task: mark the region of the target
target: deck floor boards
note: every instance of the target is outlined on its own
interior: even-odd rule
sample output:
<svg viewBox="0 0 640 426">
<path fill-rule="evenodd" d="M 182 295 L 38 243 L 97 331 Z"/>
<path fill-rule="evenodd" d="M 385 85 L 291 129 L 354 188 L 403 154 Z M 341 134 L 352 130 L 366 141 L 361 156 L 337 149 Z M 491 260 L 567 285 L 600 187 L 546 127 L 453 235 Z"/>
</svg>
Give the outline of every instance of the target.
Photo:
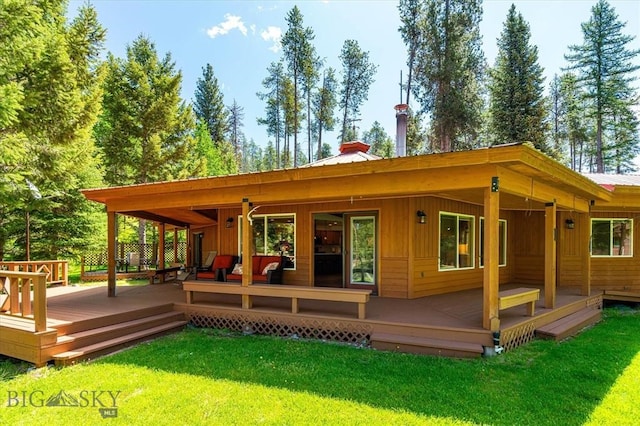
<svg viewBox="0 0 640 426">
<path fill-rule="evenodd" d="M 106 286 L 92 287 L 61 287 L 48 289 L 48 326 L 64 323 L 83 320 L 171 303 L 184 303 L 186 295 L 179 284 L 171 283 L 157 285 L 125 286 L 118 287 L 116 297 L 108 299 Z M 482 289 L 470 290 L 409 300 L 372 297 L 367 306 L 367 321 L 375 321 L 445 327 L 455 327 L 482 330 Z M 356 308 L 353 303 L 300 300 L 300 313 L 319 315 L 351 317 Z M 231 307 L 239 307 L 241 298 L 235 295 L 195 293 L 194 304 L 212 304 Z M 257 309 L 276 312 L 290 312 L 290 300 L 286 298 L 264 297 L 255 296 L 253 300 L 253 309 Z M 514 307 L 500 311 L 501 324 L 506 327 L 528 319 L 521 307 Z M 556 308 L 583 299 L 575 289 L 566 289 L 558 288 Z M 542 293 L 540 299 L 536 304 L 536 316 L 552 311 L 544 307 L 544 297 Z M 502 290 L 512 286 L 501 286 Z"/>
</svg>

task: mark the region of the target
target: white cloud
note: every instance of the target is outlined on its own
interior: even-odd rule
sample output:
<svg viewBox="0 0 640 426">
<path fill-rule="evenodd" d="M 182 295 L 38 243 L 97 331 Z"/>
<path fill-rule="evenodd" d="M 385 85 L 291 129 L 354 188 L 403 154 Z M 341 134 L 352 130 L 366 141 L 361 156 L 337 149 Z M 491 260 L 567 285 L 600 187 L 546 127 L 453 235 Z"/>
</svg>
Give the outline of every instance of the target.
<svg viewBox="0 0 640 426">
<path fill-rule="evenodd" d="M 229 14 L 225 14 L 225 21 L 217 25 L 210 28 L 206 31 L 209 37 L 214 38 L 220 35 L 225 35 L 230 31 L 234 29 L 238 29 L 243 35 L 247 36 L 247 29 L 243 22 L 241 17 Z"/>
<path fill-rule="evenodd" d="M 282 32 L 281 28 L 273 26 L 269 26 L 267 29 L 261 32 L 261 36 L 264 40 L 269 42 L 273 42 L 273 45 L 268 49 L 277 53 L 281 48 L 281 44 Z"/>
</svg>

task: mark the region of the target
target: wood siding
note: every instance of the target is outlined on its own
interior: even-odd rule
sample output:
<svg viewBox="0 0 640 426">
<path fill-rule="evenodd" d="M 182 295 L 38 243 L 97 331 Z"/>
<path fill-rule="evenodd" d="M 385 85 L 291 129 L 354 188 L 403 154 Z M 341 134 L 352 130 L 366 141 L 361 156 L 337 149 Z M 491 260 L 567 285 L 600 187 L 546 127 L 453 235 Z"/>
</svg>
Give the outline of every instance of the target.
<svg viewBox="0 0 640 426">
<path fill-rule="evenodd" d="M 629 257 L 601 257 L 591 258 L 592 287 L 596 289 L 609 290 L 617 290 L 640 291 L 640 221 L 636 220 L 640 217 L 636 213 L 616 212 L 594 212 L 591 218 L 616 218 L 633 219 L 633 256 Z"/>
<path fill-rule="evenodd" d="M 413 266 L 411 273 L 411 282 L 409 288 L 409 298 L 415 298 L 463 290 L 482 287 L 483 283 L 483 268 L 479 267 L 480 225 L 480 219 L 483 215 L 483 206 L 469 204 L 447 199 L 435 197 L 425 197 L 416 199 L 416 210 L 423 210 L 427 217 L 425 224 L 416 225 L 414 237 L 415 243 Z M 444 212 L 474 216 L 474 267 L 469 269 L 439 271 L 439 242 L 440 212 Z M 511 254 L 514 230 L 511 212 L 500 211 L 500 218 L 507 220 L 507 265 L 500 268 L 500 283 L 505 283 L 511 280 L 514 258 Z M 417 223 L 414 210 L 412 220 Z"/>
</svg>

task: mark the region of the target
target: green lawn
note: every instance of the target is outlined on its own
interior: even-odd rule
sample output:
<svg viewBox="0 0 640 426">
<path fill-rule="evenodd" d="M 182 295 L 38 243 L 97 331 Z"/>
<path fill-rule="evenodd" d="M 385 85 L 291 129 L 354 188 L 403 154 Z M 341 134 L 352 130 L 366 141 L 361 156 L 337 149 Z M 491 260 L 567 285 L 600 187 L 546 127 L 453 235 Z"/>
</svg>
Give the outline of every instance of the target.
<svg viewBox="0 0 640 426">
<path fill-rule="evenodd" d="M 0 409 L 0 424 L 103 424 L 109 423 L 128 424 L 472 424 L 562 425 L 583 424 L 636 424 L 640 414 L 640 311 L 628 308 L 623 310 L 607 309 L 602 323 L 563 343 L 537 341 L 498 357 L 472 360 L 457 360 L 381 352 L 341 345 L 253 336 L 240 336 L 202 329 L 191 329 L 94 362 L 63 369 L 39 369 L 8 378 L 12 373 L 7 363 L 0 363 Z M 97 400 L 111 407 L 108 391 L 120 391 L 116 399 L 117 419 L 102 419 L 97 407 L 55 407 L 11 406 L 22 400 L 15 394 L 35 395 L 34 404 L 38 405 L 38 397 L 56 395 L 61 389 L 71 395 L 85 395 L 83 401 L 91 401 L 90 394 L 81 391 L 104 391 Z"/>
</svg>

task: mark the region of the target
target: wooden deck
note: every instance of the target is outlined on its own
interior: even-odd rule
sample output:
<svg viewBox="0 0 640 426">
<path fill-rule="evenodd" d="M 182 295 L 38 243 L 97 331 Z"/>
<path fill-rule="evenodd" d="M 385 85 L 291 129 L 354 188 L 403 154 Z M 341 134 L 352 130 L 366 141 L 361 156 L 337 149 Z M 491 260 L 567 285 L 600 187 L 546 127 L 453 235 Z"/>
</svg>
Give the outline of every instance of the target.
<svg viewBox="0 0 640 426">
<path fill-rule="evenodd" d="M 158 285 L 117 287 L 117 297 L 107 298 L 107 287 L 61 287 L 47 289 L 47 328 L 44 339 L 26 339 L 22 342 L 10 341 L 14 348 L 20 342 L 22 350 L 6 353 L 5 332 L 0 335 L 1 353 L 21 358 L 39 365 L 52 361 L 63 364 L 109 352 L 111 346 L 120 347 L 128 343 L 126 336 L 131 335 L 131 341 L 138 341 L 181 328 L 188 321 L 195 325 L 239 330 L 249 332 L 344 341 L 361 344 L 369 344 L 378 349 L 414 352 L 448 356 L 481 356 L 484 347 L 493 347 L 493 333 L 482 328 L 482 290 L 478 289 L 410 300 L 372 297 L 368 303 L 366 319 L 357 319 L 357 307 L 354 303 L 300 299 L 298 313 L 292 313 L 290 299 L 254 296 L 252 309 L 242 309 L 241 295 L 196 293 L 192 304 L 186 304 L 186 293 L 179 282 Z M 536 329 L 585 309 L 599 310 L 603 299 L 600 293 L 587 297 L 577 295 L 577 290 L 558 288 L 556 309 L 544 309 L 544 296 L 536 303 L 534 316 L 530 317 L 522 305 L 500 311 L 501 329 L 501 344 L 510 349 L 534 338 Z M 0 327 L 11 327 L 10 317 L 0 316 Z M 501 290 L 518 287 L 501 285 Z M 27 349 L 28 345 L 41 346 Z"/>
</svg>

